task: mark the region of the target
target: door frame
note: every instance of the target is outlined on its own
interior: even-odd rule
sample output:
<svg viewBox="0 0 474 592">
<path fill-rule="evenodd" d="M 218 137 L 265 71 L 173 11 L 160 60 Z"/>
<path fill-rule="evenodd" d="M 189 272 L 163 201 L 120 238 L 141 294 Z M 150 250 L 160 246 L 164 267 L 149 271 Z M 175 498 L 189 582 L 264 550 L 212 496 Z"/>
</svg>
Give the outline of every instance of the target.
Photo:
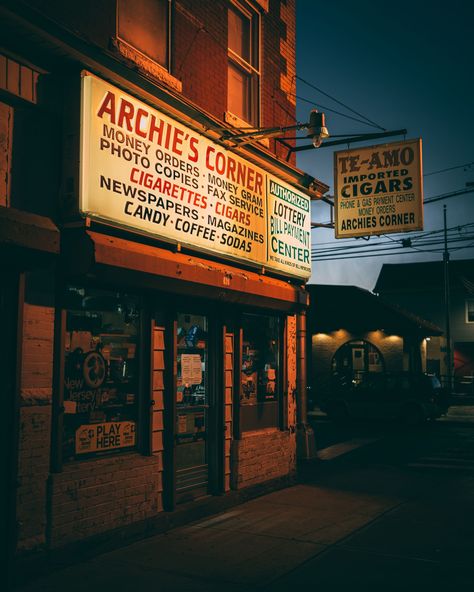
<svg viewBox="0 0 474 592">
<path fill-rule="evenodd" d="M 209 392 L 206 433 L 206 450 L 208 470 L 208 495 L 218 495 L 224 492 L 224 453 L 225 441 L 224 400 L 225 396 L 224 367 L 225 334 L 226 328 L 220 309 L 212 311 L 212 304 L 205 302 L 194 303 L 191 307 L 186 299 L 179 299 L 167 307 L 166 315 L 167 319 L 165 339 L 165 394 L 164 427 L 163 505 L 165 511 L 173 511 L 180 502 L 177 490 L 176 431 L 177 409 L 176 397 L 177 387 L 177 357 L 178 353 L 177 338 L 178 314 L 194 314 L 206 317 L 208 326 L 208 384 Z"/>
</svg>

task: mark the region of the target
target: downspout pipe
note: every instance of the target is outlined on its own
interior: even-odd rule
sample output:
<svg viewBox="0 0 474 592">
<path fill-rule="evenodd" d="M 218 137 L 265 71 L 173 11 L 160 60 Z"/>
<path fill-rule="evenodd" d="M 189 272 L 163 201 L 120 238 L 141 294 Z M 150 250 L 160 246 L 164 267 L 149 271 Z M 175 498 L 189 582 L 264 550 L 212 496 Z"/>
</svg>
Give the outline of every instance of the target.
<svg viewBox="0 0 474 592">
<path fill-rule="evenodd" d="M 314 432 L 307 420 L 307 346 L 306 323 L 306 310 L 301 310 L 296 317 L 296 355 L 297 371 L 296 390 L 297 412 L 296 440 L 297 448 L 297 458 L 303 460 L 308 460 L 316 458 L 316 448 Z"/>
</svg>

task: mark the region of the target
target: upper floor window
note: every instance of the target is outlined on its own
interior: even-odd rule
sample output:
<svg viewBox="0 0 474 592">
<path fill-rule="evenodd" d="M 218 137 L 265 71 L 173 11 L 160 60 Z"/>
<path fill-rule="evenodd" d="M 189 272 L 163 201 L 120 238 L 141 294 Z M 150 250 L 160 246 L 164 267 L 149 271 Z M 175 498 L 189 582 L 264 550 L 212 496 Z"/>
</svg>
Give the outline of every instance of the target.
<svg viewBox="0 0 474 592">
<path fill-rule="evenodd" d="M 169 70 L 170 53 L 169 49 L 170 31 L 170 0 L 118 0 L 118 37 L 165 68 Z"/>
<path fill-rule="evenodd" d="M 474 299 L 468 299 L 470 300 L 466 300 L 466 322 L 469 323 L 474 323 Z"/>
<path fill-rule="evenodd" d="M 259 120 L 259 88 L 260 84 L 259 51 L 260 37 L 259 14 L 252 9 L 233 2 L 228 9 L 228 95 L 227 108 L 230 113 L 253 126 L 258 126 Z"/>
</svg>

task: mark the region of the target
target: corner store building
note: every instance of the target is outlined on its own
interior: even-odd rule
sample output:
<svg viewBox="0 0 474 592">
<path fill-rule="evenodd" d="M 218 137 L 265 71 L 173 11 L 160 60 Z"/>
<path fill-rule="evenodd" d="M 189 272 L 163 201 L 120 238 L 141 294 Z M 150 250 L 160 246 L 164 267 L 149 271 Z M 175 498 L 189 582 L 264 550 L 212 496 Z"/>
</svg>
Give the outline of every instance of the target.
<svg viewBox="0 0 474 592">
<path fill-rule="evenodd" d="M 304 386 L 303 346 L 297 351 L 296 326 L 308 303 L 304 283 L 310 273 L 309 201 L 327 188 L 284 161 L 285 154 L 274 141 L 236 147 L 222 139 L 223 130 L 251 124 L 264 127 L 282 124 L 294 111 L 294 3 L 172 2 L 143 3 L 151 10 L 162 10 L 160 18 L 135 21 L 125 2 L 105 2 L 98 16 L 93 2 L 81 3 L 81 10 L 54 2 L 5 2 L 2 11 L 2 129 L 7 139 L 2 147 L 2 165 L 8 173 L 2 199 L 4 285 L 1 296 L 15 353 L 6 392 L 12 421 L 10 477 L 18 484 L 11 504 L 16 552 L 56 548 L 122 527 L 131 527 L 200 497 L 291 477 L 295 470 L 297 383 Z M 166 22 L 162 31 L 151 31 L 152 39 L 167 39 L 162 51 L 153 55 L 140 33 L 152 22 Z"/>
</svg>

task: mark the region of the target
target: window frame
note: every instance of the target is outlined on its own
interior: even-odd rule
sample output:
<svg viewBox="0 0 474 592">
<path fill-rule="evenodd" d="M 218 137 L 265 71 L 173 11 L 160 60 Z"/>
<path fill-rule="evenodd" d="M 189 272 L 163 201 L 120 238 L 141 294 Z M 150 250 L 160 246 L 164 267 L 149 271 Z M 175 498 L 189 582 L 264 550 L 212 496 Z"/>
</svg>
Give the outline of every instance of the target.
<svg viewBox="0 0 474 592">
<path fill-rule="evenodd" d="M 474 324 L 474 298 L 467 298 L 465 301 L 465 320 L 466 324 Z M 473 320 L 469 320 L 469 312 L 470 314 L 469 308 L 471 304 L 472 308 Z"/>
<path fill-rule="evenodd" d="M 238 411 L 237 415 L 238 425 L 234 431 L 234 437 L 239 440 L 247 433 L 269 429 L 274 429 L 282 431 L 287 428 L 286 423 L 287 393 L 284 387 L 286 383 L 287 369 L 287 356 L 283 354 L 287 350 L 286 343 L 286 330 L 287 316 L 278 314 L 273 311 L 245 311 L 240 315 L 239 322 L 238 339 L 236 343 L 236 367 L 235 380 L 236 384 L 235 391 L 238 404 Z M 242 382 L 241 377 L 243 356 L 242 351 L 244 340 L 244 323 L 243 318 L 248 315 L 252 316 L 271 317 L 277 320 L 278 324 L 278 364 L 275 395 L 274 399 L 270 401 L 260 401 L 250 404 L 241 404 Z M 276 420 L 270 425 L 259 425 L 252 422 L 248 428 L 245 424 L 245 419 L 242 413 L 243 409 L 261 409 L 266 405 L 276 407 Z"/>
<path fill-rule="evenodd" d="M 53 393 L 51 463 L 52 472 L 62 472 L 64 465 L 70 466 L 86 462 L 93 462 L 124 455 L 151 455 L 150 445 L 151 433 L 149 422 L 151 391 L 148 373 L 147 361 L 151 356 L 150 350 L 151 344 L 151 323 L 146 300 L 140 292 L 128 292 L 119 287 L 103 286 L 86 283 L 64 282 L 60 281 L 57 286 L 56 293 L 53 380 Z M 68 286 L 114 293 L 114 292 L 130 296 L 137 300 L 139 307 L 139 312 L 137 348 L 138 347 L 137 374 L 136 431 L 134 446 L 113 449 L 103 453 L 86 453 L 81 456 L 76 454 L 74 459 L 65 459 L 63 452 L 65 408 L 64 404 L 65 384 L 64 386 L 66 356 L 65 343 L 67 328 L 67 315 L 69 310 L 66 299 L 66 290 Z"/>
<path fill-rule="evenodd" d="M 146 53 L 135 45 L 123 38 L 120 34 L 120 1 L 116 0 L 115 4 L 116 8 L 115 13 L 116 18 L 115 27 L 116 39 L 127 46 L 133 49 L 133 51 L 137 53 L 145 59 L 150 61 L 161 68 L 168 73 L 171 73 L 172 67 L 172 53 L 171 49 L 172 33 L 173 7 L 173 0 L 165 0 L 168 4 L 167 40 L 166 47 L 166 65 L 162 64 L 154 58 Z M 154 0 L 148 0 L 152 2 Z"/>
<path fill-rule="evenodd" d="M 260 13 L 247 3 L 236 1 L 238 0 L 230 0 L 227 11 L 232 10 L 238 12 L 249 20 L 249 36 L 250 54 L 248 62 L 241 56 L 229 47 L 229 30 L 227 36 L 227 77 L 229 77 L 229 67 L 231 66 L 247 75 L 250 87 L 249 89 L 250 101 L 248 108 L 250 115 L 249 122 L 227 108 L 226 116 L 240 127 L 250 126 L 254 128 L 259 127 L 261 118 L 261 99 L 262 95 L 261 91 L 262 69 L 262 21 Z M 227 104 L 229 107 L 229 90 L 227 85 Z"/>
</svg>

